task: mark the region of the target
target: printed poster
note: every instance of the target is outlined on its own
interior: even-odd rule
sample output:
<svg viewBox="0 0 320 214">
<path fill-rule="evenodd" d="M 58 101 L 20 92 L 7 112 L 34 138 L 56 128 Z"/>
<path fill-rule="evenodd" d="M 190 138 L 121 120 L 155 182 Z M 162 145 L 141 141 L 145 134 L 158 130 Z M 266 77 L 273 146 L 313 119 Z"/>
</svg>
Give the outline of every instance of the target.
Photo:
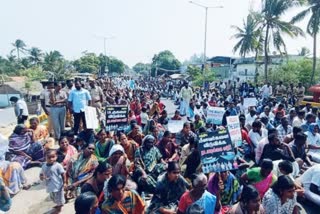
<svg viewBox="0 0 320 214">
<path fill-rule="evenodd" d="M 202 169 L 204 173 L 217 172 L 221 172 L 229 170 L 237 169 L 238 165 L 236 160 L 236 156 L 233 149 L 232 143 L 227 130 L 222 130 L 218 132 L 211 132 L 200 135 L 200 139 L 199 142 L 198 147 L 201 157 Z"/>
<path fill-rule="evenodd" d="M 222 107 L 209 107 L 207 110 L 207 123 L 215 124 L 217 125 L 221 125 L 222 123 L 223 116 L 225 112 L 225 109 Z"/>
<path fill-rule="evenodd" d="M 106 129 L 107 131 L 124 130 L 128 127 L 128 106 L 126 105 L 110 105 L 106 106 Z"/>
<path fill-rule="evenodd" d="M 242 137 L 240 125 L 239 118 L 238 116 L 230 116 L 226 118 L 227 122 L 227 124 L 229 135 L 234 146 L 238 147 L 242 145 Z"/>
</svg>

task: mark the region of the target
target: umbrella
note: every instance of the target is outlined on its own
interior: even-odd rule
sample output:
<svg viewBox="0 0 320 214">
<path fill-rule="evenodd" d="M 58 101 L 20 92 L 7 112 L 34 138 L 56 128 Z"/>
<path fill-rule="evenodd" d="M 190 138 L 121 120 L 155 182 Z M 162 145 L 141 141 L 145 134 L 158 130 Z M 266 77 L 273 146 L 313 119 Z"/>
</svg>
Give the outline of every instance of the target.
<svg viewBox="0 0 320 214">
<path fill-rule="evenodd" d="M 320 85 L 313 85 L 315 86 L 312 86 L 307 90 L 314 93 L 320 93 Z"/>
</svg>

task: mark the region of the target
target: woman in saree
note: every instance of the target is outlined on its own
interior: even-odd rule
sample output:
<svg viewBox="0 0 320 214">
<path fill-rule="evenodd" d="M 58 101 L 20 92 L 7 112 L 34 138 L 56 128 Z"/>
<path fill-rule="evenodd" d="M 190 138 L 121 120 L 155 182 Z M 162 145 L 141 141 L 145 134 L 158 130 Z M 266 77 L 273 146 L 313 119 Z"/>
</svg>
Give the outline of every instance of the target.
<svg viewBox="0 0 320 214">
<path fill-rule="evenodd" d="M 108 182 L 108 186 L 107 186 L 109 194 L 108 198 L 104 201 L 101 207 L 102 213 L 105 214 L 144 214 L 145 212 L 145 204 L 141 197 L 133 190 L 130 190 L 126 189 L 126 177 L 125 177 L 121 175 L 113 175 Z"/>
<path fill-rule="evenodd" d="M 26 179 L 24 171 L 21 165 L 17 162 L 10 162 L 5 160 L 5 153 L 7 152 L 8 148 L 8 140 L 6 139 L 0 134 L 0 172 L 1 170 L 0 176 L 2 179 L 5 185 L 8 189 L 9 194 L 14 195 L 18 193 L 21 189 L 29 189 L 30 187 L 31 186 L 27 184 L 27 179 Z"/>
<path fill-rule="evenodd" d="M 29 128 L 33 130 L 34 130 L 34 134 L 35 138 L 36 141 L 40 141 L 44 143 L 44 141 L 48 136 L 49 138 L 49 133 L 47 127 L 41 124 L 40 123 L 39 119 L 36 117 L 31 117 L 29 121 L 30 126 Z"/>
<path fill-rule="evenodd" d="M 11 207 L 12 201 L 13 200 L 11 200 L 9 192 L 3 180 L 2 175 L 2 171 L 0 168 L 0 211 L 8 212 Z"/>
<path fill-rule="evenodd" d="M 77 157 L 78 153 L 75 147 L 69 144 L 69 142 L 66 136 L 59 138 L 59 150 L 58 148 L 57 153 L 58 159 L 57 157 L 57 162 L 61 163 L 64 168 L 65 169 L 66 169 L 70 162 L 73 157 L 74 159 Z"/>
<path fill-rule="evenodd" d="M 216 196 L 215 196 L 207 191 L 206 189 L 208 181 L 206 175 L 202 173 L 198 173 L 200 174 L 194 174 L 191 180 L 192 184 L 192 189 L 189 191 L 187 191 L 181 196 L 178 207 L 178 214 L 185 214 L 187 209 L 191 204 L 195 203 L 199 205 L 205 212 L 205 214 L 212 214 L 215 212 L 216 200 Z"/>
<path fill-rule="evenodd" d="M 159 105 L 159 103 L 155 102 L 154 103 L 151 108 L 149 112 L 149 117 L 152 118 L 155 114 L 160 115 L 161 111 Z"/>
<path fill-rule="evenodd" d="M 67 175 L 67 184 L 65 185 L 68 185 L 67 190 L 71 190 L 72 191 L 79 187 L 85 182 L 92 177 L 93 174 L 95 169 L 98 165 L 98 161 L 95 155 L 94 156 L 95 145 L 93 144 L 88 144 L 83 151 L 78 155 L 77 159 L 71 159 L 70 163 L 68 167 L 66 175 Z M 72 194 L 71 197 L 73 197 Z"/>
<path fill-rule="evenodd" d="M 230 172 L 228 171 L 224 171 L 226 172 L 216 173 L 212 174 L 212 175 L 209 180 L 208 185 L 208 191 L 212 194 L 217 196 L 219 203 L 218 205 L 217 203 L 217 209 L 220 210 L 221 205 L 223 210 L 228 209 L 228 206 L 232 205 L 238 201 L 241 191 L 241 187 L 238 181 L 234 175 Z"/>
<path fill-rule="evenodd" d="M 35 141 L 34 131 L 31 129 L 27 129 L 25 125 L 21 124 L 20 124 L 15 127 L 15 128 L 12 135 L 9 138 L 9 151 L 7 155 L 8 160 L 12 162 L 19 162 L 24 169 L 25 169 L 35 164 L 41 164 L 42 161 L 43 163 L 44 157 L 44 152 L 43 147 L 40 143 Z"/>
<path fill-rule="evenodd" d="M 114 140 L 110 138 L 108 138 L 108 136 L 105 130 L 103 129 L 101 129 L 98 134 L 99 141 L 96 144 L 95 151 L 95 155 L 100 163 L 106 161 L 109 156 L 110 151 L 112 147 L 114 144 Z"/>
<path fill-rule="evenodd" d="M 126 156 L 124 150 L 122 146 L 118 144 L 117 144 L 112 147 L 109 154 L 109 159 L 108 157 L 107 161 L 112 167 L 112 175 L 120 174 L 126 177 L 129 175 L 129 169 L 131 164 L 130 162 Z"/>
<path fill-rule="evenodd" d="M 242 175 L 241 179 L 244 184 L 250 184 L 254 186 L 258 191 L 261 199 L 269 189 L 274 183 L 277 179 L 277 177 L 272 173 L 273 167 L 273 165 L 272 160 L 268 159 L 264 159 L 261 164 L 260 167 L 255 167 L 247 170 L 247 172 Z"/>
<path fill-rule="evenodd" d="M 136 183 L 137 181 L 139 191 L 145 191 L 149 193 L 154 193 L 157 181 L 158 176 L 164 171 L 166 166 L 165 162 L 162 158 L 161 154 L 157 147 L 155 147 L 155 139 L 152 135 L 147 135 L 143 140 L 142 146 L 137 149 L 135 153 L 135 163 L 134 161 L 135 170 L 133 174 L 133 178 Z"/>
</svg>

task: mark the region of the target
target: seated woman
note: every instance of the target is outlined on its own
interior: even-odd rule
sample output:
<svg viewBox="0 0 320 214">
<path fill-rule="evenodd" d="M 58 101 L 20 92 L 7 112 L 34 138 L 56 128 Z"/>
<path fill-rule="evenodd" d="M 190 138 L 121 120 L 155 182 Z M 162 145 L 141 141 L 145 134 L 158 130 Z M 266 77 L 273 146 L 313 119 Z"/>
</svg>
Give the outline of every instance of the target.
<svg viewBox="0 0 320 214">
<path fill-rule="evenodd" d="M 165 167 L 165 163 L 160 152 L 157 147 L 153 144 L 155 143 L 155 139 L 152 135 L 147 135 L 143 140 L 142 146 L 137 149 L 135 153 L 135 160 L 134 162 L 135 166 L 135 170 L 133 174 L 133 179 L 138 185 L 139 191 L 145 191 L 149 193 L 154 193 L 158 176 L 164 171 Z"/>
<path fill-rule="evenodd" d="M 118 144 L 115 145 L 114 144 L 110 151 L 109 156 L 110 157 L 106 160 L 112 167 L 112 175 L 120 174 L 126 177 L 129 175 L 130 162 L 127 158 L 125 154 L 124 150 L 122 146 Z"/>
<path fill-rule="evenodd" d="M 162 155 L 162 158 L 167 162 L 173 161 L 177 161 L 179 159 L 178 152 L 178 147 L 173 141 L 170 131 L 165 131 L 163 137 L 160 142 L 156 145 Z"/>
<path fill-rule="evenodd" d="M 21 165 L 17 162 L 13 162 L 5 161 L 5 154 L 8 149 L 8 140 L 0 134 L 0 168 L 1 174 L 0 172 L 0 177 L 2 177 L 4 183 L 8 189 L 9 193 L 9 194 L 14 195 L 18 193 L 21 189 L 29 189 L 30 187 L 31 186 L 27 184 L 27 179 L 26 179 L 24 171 Z"/>
<path fill-rule="evenodd" d="M 252 184 L 258 191 L 261 198 L 263 198 L 264 195 L 277 179 L 277 177 L 272 173 L 273 167 L 273 165 L 272 160 L 268 159 L 263 159 L 261 164 L 260 167 L 256 167 L 254 168 L 248 169 L 246 173 L 244 173 L 241 177 L 241 181 L 245 184 Z"/>
<path fill-rule="evenodd" d="M 75 214 L 95 214 L 99 204 L 98 203 L 98 199 L 96 195 L 94 193 L 90 192 L 86 192 L 84 193 L 83 193 L 76 198 L 74 206 L 75 208 Z"/>
<path fill-rule="evenodd" d="M 39 141 L 43 142 L 49 135 L 47 127 L 41 124 L 40 123 L 39 119 L 36 117 L 34 117 L 29 120 L 30 127 L 29 128 L 33 130 L 34 130 L 35 141 Z"/>
<path fill-rule="evenodd" d="M 112 174 L 112 168 L 110 164 L 100 162 L 98 166 L 95 170 L 93 176 L 82 185 L 81 189 L 81 193 L 88 192 L 93 192 L 98 198 L 100 203 L 101 202 L 102 204 L 101 198 L 103 201 L 103 191 L 105 183 L 105 181 L 106 181 L 111 178 Z"/>
<path fill-rule="evenodd" d="M 114 143 L 113 139 L 109 139 L 107 138 L 107 134 L 105 130 L 103 129 L 101 129 L 98 134 L 99 141 L 96 144 L 95 151 L 95 155 L 97 158 L 99 162 L 104 162 L 109 156 L 110 151 Z"/>
<path fill-rule="evenodd" d="M 192 189 L 189 191 L 187 191 L 181 196 L 178 207 L 178 214 L 185 214 L 189 206 L 194 203 L 198 204 L 201 208 L 205 210 L 205 214 L 212 214 L 215 212 L 216 202 L 216 196 L 213 195 L 206 190 L 207 184 L 207 178 L 205 174 L 201 173 L 199 174 L 194 174 L 192 180 Z"/>
<path fill-rule="evenodd" d="M 153 196 L 149 207 L 147 213 L 176 213 L 178 206 L 178 202 L 181 197 L 186 190 L 190 188 L 190 186 L 184 178 L 180 174 L 180 165 L 176 162 L 169 162 L 168 165 L 167 172 L 160 176 L 158 180 L 155 193 Z"/>
<path fill-rule="evenodd" d="M 237 179 L 231 172 L 227 171 L 219 173 L 213 173 L 213 174 L 210 178 L 208 184 L 208 190 L 211 194 L 216 195 L 220 203 L 216 205 L 218 211 L 222 205 L 227 207 L 236 203 L 239 199 L 241 191 L 241 187 Z"/>
<path fill-rule="evenodd" d="M 178 110 L 176 110 L 173 117 L 172 116 L 171 120 L 182 120 L 182 117 L 180 115 L 180 111 Z"/>
<path fill-rule="evenodd" d="M 95 155 L 94 156 L 95 145 L 93 144 L 88 144 L 83 151 L 78 155 L 77 159 L 71 159 L 71 161 L 68 167 L 66 175 L 67 175 L 67 181 L 66 185 L 68 185 L 67 190 L 71 190 L 71 191 L 75 190 L 75 188 L 79 187 L 85 182 L 92 177 L 93 174 L 95 169 L 98 165 L 98 161 Z"/>
<path fill-rule="evenodd" d="M 130 162 L 134 162 L 134 156 L 135 152 L 139 146 L 137 143 L 132 140 L 128 140 L 125 134 L 123 133 L 121 133 L 119 137 L 120 143 L 124 149 L 126 155 Z"/>
<path fill-rule="evenodd" d="M 267 191 L 263 198 L 262 203 L 263 206 L 266 214 L 283 213 L 300 213 L 299 210 L 298 206 L 296 204 L 295 188 L 294 183 L 290 177 L 286 175 L 284 175 L 279 177 L 272 187 L 272 188 Z"/>
<path fill-rule="evenodd" d="M 9 161 L 13 162 L 15 161 L 20 163 L 24 169 L 25 169 L 35 164 L 41 164 L 41 163 L 44 159 L 44 151 L 42 146 L 41 143 L 35 141 L 34 133 L 32 129 L 27 129 L 25 125 L 21 124 L 20 124 L 15 127 L 15 128 L 12 135 L 9 138 L 9 151 L 7 157 Z"/>
<path fill-rule="evenodd" d="M 319 163 L 320 163 L 320 140 L 319 127 L 317 123 L 311 123 L 309 126 L 309 130 L 305 133 L 307 136 L 308 148 L 310 149 L 308 153 L 311 157 L 312 161 Z"/>
<path fill-rule="evenodd" d="M 128 139 L 130 140 L 134 140 L 135 142 L 139 144 L 139 147 L 142 143 L 142 139 L 143 141 L 144 136 L 140 131 L 140 127 L 136 124 L 132 125 L 133 128 L 132 129 L 128 135 Z"/>
<path fill-rule="evenodd" d="M 0 211 L 2 211 L 6 212 L 10 210 L 12 202 L 9 192 L 4 182 L 2 176 L 2 172 L 0 168 Z"/>
<path fill-rule="evenodd" d="M 108 183 L 108 190 L 110 195 L 109 196 L 103 203 L 101 207 L 102 211 L 103 214 L 119 213 L 128 214 L 144 214 L 145 212 L 145 205 L 142 199 L 135 191 L 131 190 L 125 190 L 126 180 L 125 176 L 119 175 L 115 175 L 110 178 L 110 179 Z"/>
<path fill-rule="evenodd" d="M 245 185 L 242 191 L 240 199 L 240 202 L 237 203 L 233 205 L 232 209 L 229 212 L 229 214 L 241 214 L 250 213 L 261 214 L 265 213 L 264 210 L 263 206 L 261 204 L 261 199 L 259 195 L 259 193 L 256 189 L 256 188 L 251 185 Z"/>
<path fill-rule="evenodd" d="M 57 162 L 61 163 L 64 168 L 65 169 L 66 169 L 70 162 L 72 158 L 74 159 L 77 157 L 78 153 L 75 147 L 69 144 L 67 137 L 61 137 L 59 140 L 59 148 L 57 151 Z"/>
</svg>

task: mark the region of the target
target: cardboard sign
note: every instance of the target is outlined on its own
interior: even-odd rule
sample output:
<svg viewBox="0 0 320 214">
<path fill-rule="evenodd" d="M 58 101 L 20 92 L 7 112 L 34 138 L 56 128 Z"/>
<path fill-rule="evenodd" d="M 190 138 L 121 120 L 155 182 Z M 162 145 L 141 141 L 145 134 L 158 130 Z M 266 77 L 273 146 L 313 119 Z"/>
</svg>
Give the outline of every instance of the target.
<svg viewBox="0 0 320 214">
<path fill-rule="evenodd" d="M 89 129 L 98 129 L 99 127 L 99 122 L 96 108 L 94 107 L 89 106 L 85 107 L 85 112 L 86 128 Z"/>
<path fill-rule="evenodd" d="M 244 98 L 244 104 L 243 104 L 246 109 L 251 106 L 257 106 L 257 99 L 255 98 Z"/>
<path fill-rule="evenodd" d="M 212 132 L 206 133 L 200 136 L 198 147 L 201 157 L 202 169 L 204 173 L 219 172 L 236 169 L 239 167 L 236 161 L 236 156 L 233 149 L 232 143 L 227 130 L 222 130 L 218 132 Z"/>
<path fill-rule="evenodd" d="M 226 118 L 227 120 L 227 124 L 229 135 L 234 146 L 235 145 L 237 147 L 241 146 L 242 142 L 242 136 L 240 126 L 239 117 L 237 116 L 230 116 Z"/>
<path fill-rule="evenodd" d="M 168 130 L 172 133 L 177 133 L 181 131 L 183 127 L 184 121 L 180 120 L 169 120 L 168 123 Z"/>
<path fill-rule="evenodd" d="M 120 130 L 124 130 L 128 125 L 128 106 L 126 105 L 108 105 L 106 108 L 106 130 L 109 131 Z"/>
<path fill-rule="evenodd" d="M 222 123 L 223 116 L 225 112 L 225 109 L 221 107 L 209 107 L 207 110 L 207 123 L 215 124 L 217 125 L 221 125 Z"/>
</svg>

